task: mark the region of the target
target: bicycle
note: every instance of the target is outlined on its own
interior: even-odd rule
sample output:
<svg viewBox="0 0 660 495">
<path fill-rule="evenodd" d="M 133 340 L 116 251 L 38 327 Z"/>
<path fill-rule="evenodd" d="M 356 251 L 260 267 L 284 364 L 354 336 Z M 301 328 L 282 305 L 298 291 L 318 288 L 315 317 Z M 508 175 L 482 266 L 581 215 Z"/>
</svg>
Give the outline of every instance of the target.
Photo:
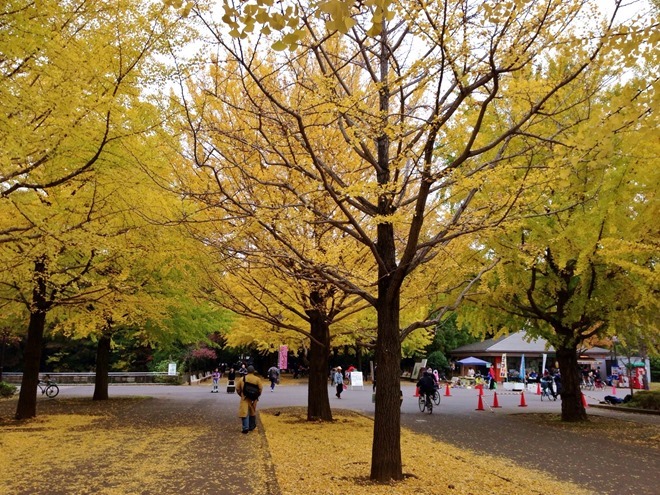
<svg viewBox="0 0 660 495">
<path fill-rule="evenodd" d="M 583 378 L 580 384 L 580 388 L 584 390 L 590 390 L 588 391 L 594 390 L 595 385 L 592 379 L 588 378 Z"/>
<path fill-rule="evenodd" d="M 38 386 L 41 391 L 42 395 L 46 395 L 49 398 L 55 398 L 59 393 L 59 388 L 55 382 L 48 380 L 44 381 L 40 380 L 38 382 Z"/>
<path fill-rule="evenodd" d="M 433 397 L 430 393 L 427 397 L 427 394 L 421 393 L 418 400 L 418 405 L 421 413 L 426 411 L 427 409 L 429 414 L 432 414 L 433 406 L 433 401 L 432 399 Z"/>
<path fill-rule="evenodd" d="M 547 385 L 549 386 L 542 387 L 541 397 L 541 401 L 543 401 L 545 396 L 549 401 L 550 400 L 556 401 L 558 396 L 554 395 L 553 395 L 551 386 Z"/>
<path fill-rule="evenodd" d="M 441 399 L 441 395 L 439 390 L 440 389 L 436 388 L 435 392 L 432 398 L 433 402 L 436 406 L 439 406 L 440 404 Z"/>
</svg>

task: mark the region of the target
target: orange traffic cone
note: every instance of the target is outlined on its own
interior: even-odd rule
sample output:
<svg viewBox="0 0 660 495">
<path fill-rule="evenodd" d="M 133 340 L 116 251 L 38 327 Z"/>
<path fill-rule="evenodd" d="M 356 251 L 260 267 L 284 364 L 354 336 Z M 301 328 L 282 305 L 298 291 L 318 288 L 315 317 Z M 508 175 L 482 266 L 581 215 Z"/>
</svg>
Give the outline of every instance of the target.
<svg viewBox="0 0 660 495">
<path fill-rule="evenodd" d="M 521 398 L 520 402 L 519 407 L 527 407 L 526 400 L 525 402 L 524 392 L 521 392 Z"/>
<path fill-rule="evenodd" d="M 416 387 L 414 397 L 419 397 L 419 387 Z"/>
<path fill-rule="evenodd" d="M 478 396 L 479 394 L 479 396 L 483 396 L 484 395 L 483 390 L 483 385 L 478 385 L 477 387 L 479 390 Z"/>
<path fill-rule="evenodd" d="M 444 396 L 448 397 L 451 396 L 450 390 L 449 383 L 447 382 Z"/>
<path fill-rule="evenodd" d="M 482 396 L 480 394 L 478 397 L 478 405 L 476 410 L 478 411 L 482 411 L 485 410 L 483 404 Z"/>
<path fill-rule="evenodd" d="M 581 394 L 582 404 L 582 405 L 585 409 L 589 407 L 586 400 L 586 396 L 583 394 Z"/>
<path fill-rule="evenodd" d="M 540 383 L 537 383 L 537 388 L 536 395 L 541 395 L 542 393 L 540 385 Z"/>
<path fill-rule="evenodd" d="M 497 394 L 498 393 L 494 392 L 493 404 L 492 407 L 494 408 L 498 408 L 502 407 L 499 405 Z"/>
</svg>

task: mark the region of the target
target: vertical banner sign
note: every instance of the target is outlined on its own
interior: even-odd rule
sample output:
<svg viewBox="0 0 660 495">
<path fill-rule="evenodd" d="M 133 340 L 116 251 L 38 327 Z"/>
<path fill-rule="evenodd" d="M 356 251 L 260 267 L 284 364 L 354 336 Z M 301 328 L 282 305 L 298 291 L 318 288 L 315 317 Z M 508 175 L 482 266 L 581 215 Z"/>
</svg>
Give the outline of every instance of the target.
<svg viewBox="0 0 660 495">
<path fill-rule="evenodd" d="M 288 359 L 287 361 L 288 353 L 288 346 L 286 345 L 281 345 L 279 349 L 279 354 L 278 365 L 279 369 L 287 369 L 288 367 Z"/>
<path fill-rule="evenodd" d="M 542 357 L 542 365 L 541 374 L 543 375 L 544 371 L 545 373 L 547 358 L 547 354 L 543 354 Z"/>
<path fill-rule="evenodd" d="M 503 354 L 502 357 L 501 361 L 500 374 L 500 378 L 502 378 L 506 379 L 507 377 L 507 368 L 508 370 L 507 363 L 507 359 L 506 354 Z"/>
<path fill-rule="evenodd" d="M 168 376 L 175 376 L 177 375 L 176 364 L 177 363 L 171 362 L 169 363 L 168 364 Z"/>
</svg>

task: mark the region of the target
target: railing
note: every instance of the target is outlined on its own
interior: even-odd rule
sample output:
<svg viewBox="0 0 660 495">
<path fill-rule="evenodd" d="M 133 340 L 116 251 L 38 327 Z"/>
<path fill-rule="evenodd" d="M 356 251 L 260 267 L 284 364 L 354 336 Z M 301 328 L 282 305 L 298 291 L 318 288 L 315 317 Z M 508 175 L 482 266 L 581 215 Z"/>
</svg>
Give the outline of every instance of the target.
<svg viewBox="0 0 660 495">
<path fill-rule="evenodd" d="M 172 376 L 165 372 L 108 372 L 109 383 L 118 383 L 125 384 L 138 383 L 142 384 L 155 383 L 179 383 L 179 376 Z M 50 372 L 46 373 L 40 373 L 40 378 L 48 374 L 53 381 L 60 384 L 94 384 L 96 375 L 95 372 Z M 22 379 L 22 373 L 18 372 L 3 372 L 3 381 L 11 383 L 21 383 Z"/>
</svg>

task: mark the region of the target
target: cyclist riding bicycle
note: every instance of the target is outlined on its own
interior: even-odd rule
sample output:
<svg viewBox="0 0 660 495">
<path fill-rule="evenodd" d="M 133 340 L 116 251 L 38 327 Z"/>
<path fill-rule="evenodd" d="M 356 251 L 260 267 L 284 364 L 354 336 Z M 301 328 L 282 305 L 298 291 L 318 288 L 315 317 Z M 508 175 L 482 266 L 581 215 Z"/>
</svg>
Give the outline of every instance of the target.
<svg viewBox="0 0 660 495">
<path fill-rule="evenodd" d="M 426 402 L 431 401 L 435 393 L 436 388 L 435 381 L 431 369 L 427 368 L 424 372 L 422 376 L 417 383 L 417 387 L 419 388 L 419 393 L 424 395 Z"/>
</svg>

